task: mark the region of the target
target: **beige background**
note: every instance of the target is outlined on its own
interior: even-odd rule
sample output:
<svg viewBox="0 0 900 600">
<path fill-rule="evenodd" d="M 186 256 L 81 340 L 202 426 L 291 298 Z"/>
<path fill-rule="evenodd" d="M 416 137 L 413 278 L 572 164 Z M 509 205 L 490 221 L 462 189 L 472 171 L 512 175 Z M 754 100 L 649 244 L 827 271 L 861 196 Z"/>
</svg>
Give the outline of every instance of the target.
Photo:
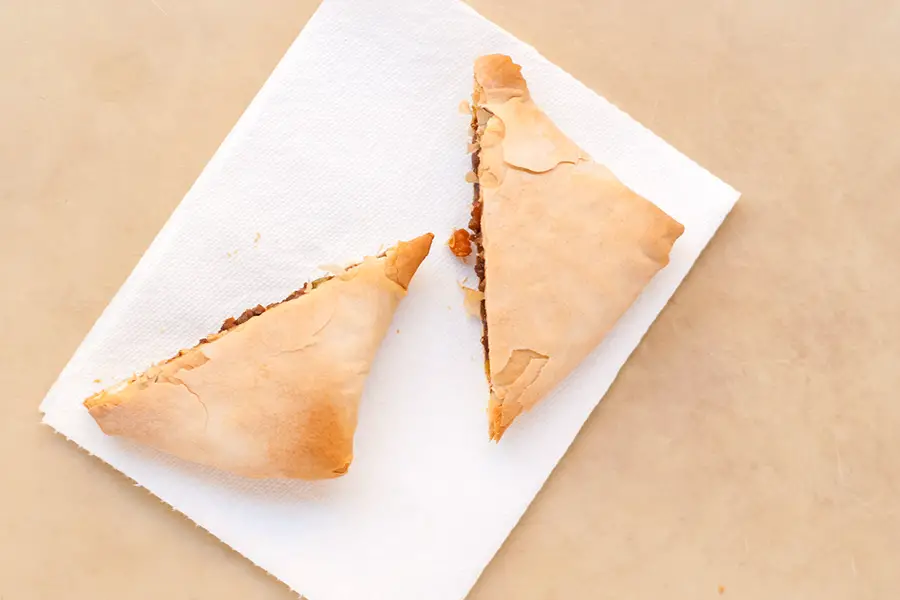
<svg viewBox="0 0 900 600">
<path fill-rule="evenodd" d="M 473 0 L 474 7 L 525 40 L 745 194 L 743 199 L 662 315 L 473 593 L 472 600 L 628 599 L 888 599 L 900 594 L 900 179 L 900 1 L 894 0 L 553 0 Z M 65 362 L 316 6 L 314 0 L 0 0 L 0 402 L 0 599 L 288 599 L 292 593 L 118 474 L 38 424 L 37 405 Z"/>
</svg>

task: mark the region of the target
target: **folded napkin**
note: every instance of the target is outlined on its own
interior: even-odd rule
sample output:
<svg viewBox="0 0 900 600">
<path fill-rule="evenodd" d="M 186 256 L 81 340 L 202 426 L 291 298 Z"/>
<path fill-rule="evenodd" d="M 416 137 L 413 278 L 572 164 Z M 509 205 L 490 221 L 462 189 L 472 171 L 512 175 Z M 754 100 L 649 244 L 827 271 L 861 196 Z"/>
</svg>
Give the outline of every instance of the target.
<svg viewBox="0 0 900 600">
<path fill-rule="evenodd" d="M 460 600 L 466 594 L 524 512 L 618 372 L 738 198 L 736 192 L 524 44 L 455 0 L 325 0 L 191 189 L 72 358 L 42 404 L 45 422 L 92 454 L 103 459 L 298 592 L 313 600 Z M 373 367 L 362 402 L 353 466 L 343 479 L 316 483 L 248 480 L 193 465 L 103 434 L 80 403 L 86 396 L 187 347 L 248 306 L 280 300 L 319 271 L 317 267 L 376 253 L 380 246 L 433 230 L 440 241 L 468 221 L 472 186 L 465 182 L 469 119 L 456 108 L 471 92 L 473 60 L 480 54 L 506 52 L 522 65 L 535 100 L 577 143 L 631 187 L 686 225 L 670 260 L 606 340 L 550 398 L 517 421 L 498 446 L 488 442 L 485 409 L 489 393 L 483 371 L 480 322 L 466 315 L 457 281 L 471 273 L 437 243 L 417 275 Z"/>
</svg>

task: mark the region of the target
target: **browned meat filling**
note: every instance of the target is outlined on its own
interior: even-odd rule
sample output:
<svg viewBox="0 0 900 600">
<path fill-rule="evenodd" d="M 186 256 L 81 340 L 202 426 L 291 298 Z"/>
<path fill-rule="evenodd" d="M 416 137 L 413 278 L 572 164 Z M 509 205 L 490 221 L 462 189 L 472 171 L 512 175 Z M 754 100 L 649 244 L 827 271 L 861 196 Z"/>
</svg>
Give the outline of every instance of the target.
<svg viewBox="0 0 900 600">
<path fill-rule="evenodd" d="M 483 204 L 479 182 L 475 181 L 474 186 L 474 195 L 469 228 L 472 232 L 472 240 L 475 244 L 476 250 L 476 256 L 475 271 L 479 279 L 479 291 L 484 292 L 486 287 L 484 250 L 481 223 Z M 480 163 L 480 141 L 481 133 L 479 129 L 478 113 L 479 107 L 473 104 L 471 125 L 474 150 L 471 156 L 471 160 L 473 172 L 477 175 Z M 488 331 L 486 316 L 486 304 L 484 298 L 481 302 L 481 316 L 483 328 L 482 342 L 485 359 L 485 370 L 490 380 L 489 358 Z"/>
<path fill-rule="evenodd" d="M 257 306 L 246 310 L 238 317 L 230 317 L 224 321 L 218 333 L 200 340 L 200 344 L 207 343 L 218 337 L 218 335 L 246 322 L 256 316 L 263 314 L 265 311 L 283 303 L 294 300 L 310 292 L 323 283 L 332 279 L 335 275 L 328 275 L 312 281 L 292 293 L 282 301 L 273 303 L 266 306 L 258 305 Z M 387 250 L 378 254 L 375 258 L 382 258 L 387 255 Z M 355 268 L 361 264 L 361 262 L 346 267 L 347 270 Z"/>
<path fill-rule="evenodd" d="M 209 343 L 220 337 L 236 327 L 278 305 L 298 298 L 310 292 L 323 283 L 333 278 L 335 275 L 328 275 L 308 283 L 299 289 L 295 291 L 282 301 L 273 303 L 266 306 L 258 305 L 252 308 L 245 310 L 238 318 L 230 317 L 223 322 L 219 332 L 210 335 L 199 340 L 198 345 L 199 346 Z M 187 350 L 180 350 L 176 355 L 158 364 L 158 367 L 167 364 L 184 354 Z M 141 377 L 146 377 L 146 374 L 132 376 L 131 382 Z M 357 264 L 347 268 L 353 268 Z M 382 253 L 379 257 L 384 255 L 386 253 Z"/>
<path fill-rule="evenodd" d="M 230 317 L 224 321 L 219 331 L 220 334 L 246 322 L 252 318 L 262 314 L 267 310 L 272 308 L 278 305 L 298 298 L 304 295 L 326 281 L 330 280 L 334 276 L 330 275 L 315 280 L 305 285 L 292 293 L 284 300 L 264 306 L 260 305 L 246 310 L 238 317 Z M 207 343 L 212 340 L 208 338 L 202 338 L 199 343 Z"/>
<path fill-rule="evenodd" d="M 254 316 L 257 316 L 265 312 L 266 308 L 261 305 L 257 305 L 255 308 L 245 310 L 238 318 L 230 317 L 225 320 L 219 331 L 221 333 L 239 325 L 247 321 Z"/>
</svg>

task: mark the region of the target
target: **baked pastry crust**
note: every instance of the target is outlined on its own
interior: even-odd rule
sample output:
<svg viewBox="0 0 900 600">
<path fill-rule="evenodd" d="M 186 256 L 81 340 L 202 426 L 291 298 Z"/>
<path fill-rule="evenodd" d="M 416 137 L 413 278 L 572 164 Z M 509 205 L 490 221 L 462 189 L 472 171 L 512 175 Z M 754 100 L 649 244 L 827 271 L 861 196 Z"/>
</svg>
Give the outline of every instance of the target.
<svg viewBox="0 0 900 600">
<path fill-rule="evenodd" d="M 253 478 L 327 479 L 345 474 L 352 460 L 358 405 L 372 361 L 411 279 L 429 251 L 434 236 L 428 234 L 407 242 L 402 242 L 379 257 L 368 257 L 361 263 L 317 284 L 313 289 L 263 311 L 131 379 L 83 402 L 104 433 L 128 438 L 181 458 Z"/>
<path fill-rule="evenodd" d="M 517 416 L 537 404 L 599 344 L 655 274 L 668 263 L 670 250 L 685 228 L 657 207 L 622 184 L 607 167 L 596 162 L 563 133 L 533 101 L 520 69 L 507 55 L 489 55 L 476 60 L 473 102 L 478 188 L 476 206 L 480 203 L 480 240 L 483 251 L 484 322 L 490 385 L 489 435 L 497 441 Z"/>
</svg>

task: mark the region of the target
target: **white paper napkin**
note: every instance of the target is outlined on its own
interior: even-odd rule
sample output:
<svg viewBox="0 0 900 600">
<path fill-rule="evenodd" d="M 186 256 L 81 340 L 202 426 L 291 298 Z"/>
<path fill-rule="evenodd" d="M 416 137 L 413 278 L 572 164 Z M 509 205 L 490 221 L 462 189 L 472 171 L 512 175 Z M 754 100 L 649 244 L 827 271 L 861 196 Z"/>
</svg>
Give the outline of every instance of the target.
<svg viewBox="0 0 900 600">
<path fill-rule="evenodd" d="M 42 404 L 46 423 L 121 471 L 298 592 L 314 600 L 460 600 L 466 594 L 528 506 L 620 369 L 737 199 L 737 193 L 524 44 L 455 0 L 325 0 L 81 345 Z M 362 403 L 354 463 L 346 478 L 320 483 L 247 480 L 198 467 L 102 434 L 80 402 L 90 394 L 187 347 L 248 306 L 279 300 L 317 273 L 317 267 L 374 253 L 383 245 L 433 230 L 440 242 L 468 221 L 472 186 L 466 183 L 468 118 L 456 109 L 470 93 L 474 58 L 492 52 L 508 53 L 522 65 L 536 100 L 575 141 L 632 187 L 686 225 L 668 266 L 654 280 L 600 348 L 543 404 L 517 421 L 498 446 L 488 442 L 479 321 L 466 316 L 457 282 L 469 273 L 438 242 L 418 274 L 373 367 Z"/>
</svg>

